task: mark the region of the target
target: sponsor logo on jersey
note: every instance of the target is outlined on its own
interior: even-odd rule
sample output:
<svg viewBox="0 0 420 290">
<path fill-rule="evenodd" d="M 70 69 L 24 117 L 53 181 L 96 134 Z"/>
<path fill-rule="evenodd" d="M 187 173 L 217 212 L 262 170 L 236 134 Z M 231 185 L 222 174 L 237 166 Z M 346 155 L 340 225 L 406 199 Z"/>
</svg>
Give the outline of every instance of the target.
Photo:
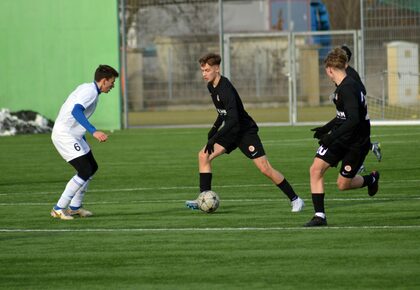
<svg viewBox="0 0 420 290">
<path fill-rule="evenodd" d="M 219 95 L 216 95 L 216 98 L 219 103 L 220 101 Z"/>
<path fill-rule="evenodd" d="M 339 111 L 337 109 L 336 114 L 337 118 L 340 119 L 345 120 L 346 118 L 346 116 L 345 112 Z"/>
</svg>

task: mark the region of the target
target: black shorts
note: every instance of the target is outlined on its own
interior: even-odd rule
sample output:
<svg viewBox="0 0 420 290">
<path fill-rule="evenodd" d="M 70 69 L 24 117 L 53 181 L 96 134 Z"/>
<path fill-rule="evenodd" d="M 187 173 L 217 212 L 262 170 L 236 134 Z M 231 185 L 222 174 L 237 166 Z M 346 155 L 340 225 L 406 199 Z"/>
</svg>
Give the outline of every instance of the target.
<svg viewBox="0 0 420 290">
<path fill-rule="evenodd" d="M 231 134 L 226 136 L 221 136 L 216 139 L 216 143 L 222 146 L 226 149 L 226 153 L 228 154 L 237 148 L 241 150 L 244 155 L 251 159 L 254 159 L 266 155 L 261 141 L 258 135 L 258 128 L 251 128 L 246 131 L 235 134 Z"/>
<path fill-rule="evenodd" d="M 90 151 L 86 154 L 71 160 L 68 163 L 72 165 L 76 170 L 77 171 L 77 175 L 82 179 L 86 181 L 93 176 L 98 169 L 98 165 L 92 153 L 92 151 Z"/>
<path fill-rule="evenodd" d="M 329 164 L 333 167 L 337 167 L 338 163 L 342 161 L 340 170 L 340 174 L 344 177 L 349 178 L 355 177 L 359 169 L 363 164 L 364 160 L 370 149 L 370 142 L 366 142 L 364 145 L 347 148 L 339 143 L 333 143 L 327 148 L 321 145 L 318 149 L 316 153 L 316 157 L 320 158 Z"/>
</svg>

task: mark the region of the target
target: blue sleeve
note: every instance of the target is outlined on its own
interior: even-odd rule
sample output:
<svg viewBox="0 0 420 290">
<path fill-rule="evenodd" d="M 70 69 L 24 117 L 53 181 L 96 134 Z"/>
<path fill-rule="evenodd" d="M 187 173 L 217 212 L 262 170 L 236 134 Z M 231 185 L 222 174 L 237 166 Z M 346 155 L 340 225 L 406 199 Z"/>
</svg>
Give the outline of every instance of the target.
<svg viewBox="0 0 420 290">
<path fill-rule="evenodd" d="M 93 134 L 96 130 L 96 128 L 91 124 L 83 113 L 85 109 L 81 104 L 76 104 L 73 109 L 72 112 L 72 114 L 77 121 L 90 133 Z"/>
</svg>

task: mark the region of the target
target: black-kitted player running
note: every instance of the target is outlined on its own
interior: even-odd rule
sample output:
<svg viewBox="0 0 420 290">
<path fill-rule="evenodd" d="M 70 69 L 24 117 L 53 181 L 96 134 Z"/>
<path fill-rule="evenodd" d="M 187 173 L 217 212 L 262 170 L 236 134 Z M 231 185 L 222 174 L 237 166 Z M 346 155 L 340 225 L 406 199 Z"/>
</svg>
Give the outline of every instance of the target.
<svg viewBox="0 0 420 290">
<path fill-rule="evenodd" d="M 365 86 L 362 81 L 358 72 L 349 64 L 352 56 L 352 53 L 348 46 L 342 44 L 341 48 L 345 51 L 347 57 L 347 61 L 345 70 L 346 74 L 358 83 L 361 87 L 362 91 L 366 97 L 367 93 Z M 377 142 L 371 142 L 370 148 L 372 152 L 375 156 L 379 163 L 382 159 L 381 146 L 379 142 L 375 141 Z M 359 172 L 363 172 L 364 171 L 364 167 L 363 164 L 359 170 Z"/>
<path fill-rule="evenodd" d="M 337 179 L 337 185 L 339 190 L 344 190 L 355 189 L 367 186 L 369 195 L 372 196 L 376 194 L 378 190 L 379 172 L 375 171 L 368 175 L 362 176 L 357 174 L 358 170 L 363 163 L 370 149 L 370 124 L 365 97 L 362 87 L 353 79 L 347 75 L 345 70 L 347 61 L 347 57 L 345 51 L 340 48 L 334 48 L 327 56 L 324 62 L 326 73 L 331 80 L 335 83 L 336 87 L 333 100 L 336 107 L 336 116 L 332 120 L 322 127 L 313 129 L 315 138 L 319 139 L 320 146 L 317 151 L 316 155 L 310 169 L 310 183 L 312 195 L 312 199 L 315 211 L 315 216 L 305 225 L 309 227 L 327 225 L 326 216 L 324 206 L 324 174 L 331 167 L 336 167 L 341 160 L 341 166 L 339 175 Z"/>
<path fill-rule="evenodd" d="M 199 59 L 203 78 L 206 82 L 214 104 L 218 113 L 218 116 L 213 126 L 209 132 L 207 144 L 201 149 L 198 155 L 199 165 L 199 174 L 200 192 L 211 190 L 212 172 L 212 160 L 225 153 L 228 154 L 237 148 L 241 150 L 243 154 L 253 161 L 257 168 L 285 193 L 286 196 L 290 199 L 292 207 L 292 212 L 298 212 L 302 210 L 304 206 L 303 200 L 297 196 L 292 187 L 281 173 L 272 167 L 267 158 L 262 144 L 258 134 L 258 127 L 256 123 L 248 114 L 245 110 L 243 104 L 237 91 L 228 79 L 220 74 L 220 68 L 221 58 L 219 54 L 210 53 Z M 196 200 L 186 201 L 186 205 L 191 208 L 197 209 L 198 205 Z"/>
</svg>

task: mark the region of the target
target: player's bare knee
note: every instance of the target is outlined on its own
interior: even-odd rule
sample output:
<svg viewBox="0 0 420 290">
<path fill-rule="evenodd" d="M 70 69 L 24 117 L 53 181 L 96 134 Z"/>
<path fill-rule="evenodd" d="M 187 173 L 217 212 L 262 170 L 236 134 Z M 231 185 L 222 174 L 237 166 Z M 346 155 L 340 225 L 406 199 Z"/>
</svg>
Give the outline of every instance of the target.
<svg viewBox="0 0 420 290">
<path fill-rule="evenodd" d="M 200 150 L 198 154 L 198 159 L 200 164 L 208 163 L 209 161 L 209 154 L 203 152 L 205 151 L 201 150 Z"/>
<path fill-rule="evenodd" d="M 201 160 L 206 158 L 206 152 L 205 154 L 203 150 L 200 150 L 198 153 L 198 159 Z"/>
<path fill-rule="evenodd" d="M 337 184 L 337 188 L 341 191 L 344 191 L 346 189 L 344 184 L 339 181 L 337 181 L 336 186 Z"/>
<path fill-rule="evenodd" d="M 310 168 L 309 172 L 310 170 L 310 175 L 311 177 L 315 177 L 319 178 L 322 177 L 322 169 L 317 166 L 316 167 L 313 163 L 313 166 L 312 164 Z"/>
<path fill-rule="evenodd" d="M 338 179 L 336 183 L 337 187 L 340 191 L 342 191 L 346 190 L 350 188 L 350 184 L 349 186 L 348 182 L 344 181 L 340 179 Z"/>
</svg>

